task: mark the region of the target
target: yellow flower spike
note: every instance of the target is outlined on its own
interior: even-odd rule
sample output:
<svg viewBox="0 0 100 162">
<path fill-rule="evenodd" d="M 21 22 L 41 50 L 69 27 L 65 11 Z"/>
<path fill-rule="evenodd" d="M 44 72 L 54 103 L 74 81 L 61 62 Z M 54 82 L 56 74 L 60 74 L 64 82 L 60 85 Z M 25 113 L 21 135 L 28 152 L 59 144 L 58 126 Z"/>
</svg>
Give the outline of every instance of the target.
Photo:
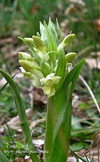
<svg viewBox="0 0 100 162">
<path fill-rule="evenodd" d="M 31 61 L 35 59 L 29 54 L 25 52 L 18 52 L 19 61 L 20 60 L 28 60 Z"/>
<path fill-rule="evenodd" d="M 49 96 L 47 97 L 50 97 L 54 95 L 56 91 L 54 85 L 58 83 L 60 79 L 60 77 L 59 76 L 55 76 L 55 75 L 56 74 L 52 73 L 48 75 L 47 76 L 46 78 L 42 78 L 40 81 L 45 94 Z"/>
<path fill-rule="evenodd" d="M 46 53 L 46 49 L 44 45 L 42 40 L 37 36 L 32 36 L 32 37 L 34 41 L 35 48 L 40 51 L 44 54 Z"/>
<path fill-rule="evenodd" d="M 64 48 L 66 45 L 71 43 L 75 37 L 75 34 L 69 34 L 69 35 L 65 37 L 63 41 L 61 43 L 62 47 Z"/>
<path fill-rule="evenodd" d="M 71 52 L 66 55 L 65 56 L 65 62 L 67 63 L 71 63 L 74 59 L 76 55 L 76 53 L 72 52 Z"/>
</svg>

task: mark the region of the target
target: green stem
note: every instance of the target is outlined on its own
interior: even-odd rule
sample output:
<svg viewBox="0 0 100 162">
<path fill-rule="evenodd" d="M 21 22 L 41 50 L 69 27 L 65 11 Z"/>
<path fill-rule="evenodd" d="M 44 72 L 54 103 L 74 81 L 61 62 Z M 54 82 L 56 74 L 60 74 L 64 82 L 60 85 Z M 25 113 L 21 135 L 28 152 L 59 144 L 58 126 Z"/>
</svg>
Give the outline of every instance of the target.
<svg viewBox="0 0 100 162">
<path fill-rule="evenodd" d="M 50 161 L 48 160 L 50 156 L 51 151 L 53 142 L 53 106 L 52 99 L 54 98 L 50 97 L 52 98 L 48 98 L 47 109 L 46 125 L 45 140 L 45 144 L 44 148 L 45 154 L 45 162 L 46 162 Z"/>
</svg>

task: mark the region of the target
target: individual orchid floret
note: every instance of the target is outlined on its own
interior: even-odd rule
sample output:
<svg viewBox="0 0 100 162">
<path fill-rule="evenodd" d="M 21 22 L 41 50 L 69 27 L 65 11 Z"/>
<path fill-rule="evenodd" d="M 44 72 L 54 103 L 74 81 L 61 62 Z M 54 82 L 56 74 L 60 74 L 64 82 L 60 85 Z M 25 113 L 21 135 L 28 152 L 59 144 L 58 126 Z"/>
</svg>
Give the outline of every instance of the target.
<svg viewBox="0 0 100 162">
<path fill-rule="evenodd" d="M 26 60 L 33 61 L 34 59 L 31 55 L 25 52 L 18 52 L 19 61 L 20 60 Z"/>
<path fill-rule="evenodd" d="M 31 62 L 26 60 L 19 60 L 19 62 L 22 67 L 20 68 L 22 72 L 25 77 L 27 76 L 32 82 L 33 85 L 38 88 L 40 87 L 40 79 L 42 79 L 44 77 L 42 73 L 39 68 L 35 62 Z"/>
<path fill-rule="evenodd" d="M 59 84 L 58 83 L 61 77 L 57 76 L 56 77 L 54 73 L 50 73 L 52 74 L 47 75 L 46 78 L 42 78 L 40 81 L 42 86 L 42 90 L 43 89 L 45 94 L 49 97 L 53 96 L 54 94 L 55 96 L 56 89 L 55 88 L 55 84 Z"/>
<path fill-rule="evenodd" d="M 32 82 L 32 83 L 35 87 L 40 88 L 40 78 L 36 76 L 35 75 L 30 73 L 31 72 L 27 72 L 22 68 L 24 67 L 20 67 L 21 70 L 24 76 L 24 77 L 28 77 Z"/>
<path fill-rule="evenodd" d="M 41 41 L 40 37 L 36 36 L 32 36 L 32 37 L 34 41 L 34 45 L 37 50 L 42 52 L 42 54 L 45 54 L 46 53 L 46 49 L 44 45 L 42 39 Z"/>
<path fill-rule="evenodd" d="M 20 39 L 30 48 L 32 48 L 34 46 L 34 42 L 32 38 L 25 38 L 17 37 Z"/>
</svg>

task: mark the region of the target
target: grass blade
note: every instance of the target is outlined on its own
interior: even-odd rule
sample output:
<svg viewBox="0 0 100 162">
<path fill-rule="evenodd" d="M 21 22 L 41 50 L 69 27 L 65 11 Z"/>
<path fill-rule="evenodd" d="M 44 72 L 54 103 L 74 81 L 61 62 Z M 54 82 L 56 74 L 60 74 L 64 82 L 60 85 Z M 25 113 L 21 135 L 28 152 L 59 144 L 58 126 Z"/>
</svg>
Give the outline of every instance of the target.
<svg viewBox="0 0 100 162">
<path fill-rule="evenodd" d="M 1 151 L 0 154 L 0 162 L 10 162 L 10 161 Z"/>
<path fill-rule="evenodd" d="M 25 141 L 25 143 L 28 147 L 29 148 L 29 152 L 31 159 L 35 162 L 40 162 L 40 161 L 37 156 L 36 153 L 32 153 L 32 151 L 35 151 L 34 147 L 32 143 L 32 139 L 31 134 L 28 123 L 26 115 L 24 106 L 18 90 L 17 86 L 10 76 L 1 69 L 0 68 L 0 72 L 10 85 L 12 88 L 14 92 L 15 96 L 14 95 L 15 102 L 19 117 L 20 121 L 20 123 L 24 137 Z"/>
</svg>

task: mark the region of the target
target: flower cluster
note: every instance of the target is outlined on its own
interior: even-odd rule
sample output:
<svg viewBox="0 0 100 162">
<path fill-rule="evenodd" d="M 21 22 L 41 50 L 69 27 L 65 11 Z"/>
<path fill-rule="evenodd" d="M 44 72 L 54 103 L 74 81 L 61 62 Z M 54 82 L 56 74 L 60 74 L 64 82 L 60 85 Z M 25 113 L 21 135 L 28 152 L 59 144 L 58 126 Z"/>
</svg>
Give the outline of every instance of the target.
<svg viewBox="0 0 100 162">
<path fill-rule="evenodd" d="M 65 56 L 64 48 L 65 46 L 70 44 L 74 38 L 75 36 L 75 34 L 70 34 L 63 39 L 58 23 L 57 24 L 56 29 L 50 18 L 48 25 L 45 21 L 43 25 L 40 21 L 40 33 L 37 33 L 37 36 L 32 36 L 32 38 L 22 38 L 18 37 L 28 46 L 29 50 L 29 53 L 24 52 L 20 52 L 18 53 L 19 59 L 19 63 L 21 66 L 20 68 L 24 76 L 26 77 L 26 76 L 32 80 L 33 85 L 37 87 L 37 88 L 42 87 L 42 90 L 43 88 L 45 94 L 49 97 L 53 96 L 59 88 L 61 88 L 62 85 L 66 74 L 66 68 L 68 67 L 69 63 L 71 63 L 76 55 L 77 54 L 73 52 L 67 53 Z M 59 45 L 58 43 L 58 36 L 60 40 L 60 41 Z"/>
</svg>

